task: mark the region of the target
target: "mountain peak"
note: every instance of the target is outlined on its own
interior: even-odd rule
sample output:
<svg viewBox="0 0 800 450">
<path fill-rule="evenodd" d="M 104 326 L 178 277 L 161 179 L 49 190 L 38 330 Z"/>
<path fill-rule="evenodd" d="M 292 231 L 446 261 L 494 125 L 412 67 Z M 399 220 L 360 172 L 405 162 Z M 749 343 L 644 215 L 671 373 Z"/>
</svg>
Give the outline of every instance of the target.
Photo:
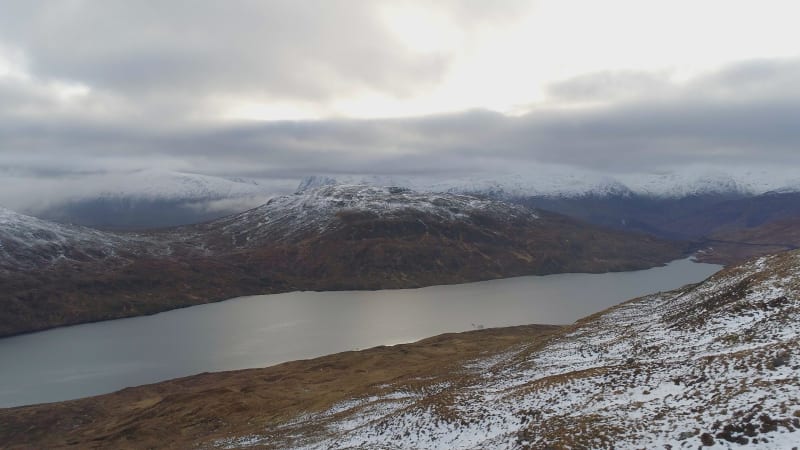
<svg viewBox="0 0 800 450">
<path fill-rule="evenodd" d="M 309 182 L 308 188 L 291 195 L 275 197 L 263 205 L 243 213 L 215 221 L 209 226 L 221 226 L 227 233 L 250 236 L 247 238 L 260 242 L 267 239 L 295 239 L 310 233 L 321 233 L 343 225 L 345 220 L 358 216 L 375 220 L 397 220 L 418 217 L 412 220 L 434 220 L 448 222 L 463 220 L 469 221 L 477 214 L 489 215 L 506 220 L 524 218 L 532 220 L 537 217 L 533 210 L 525 207 L 473 196 L 453 193 L 420 193 L 404 187 L 338 184 L 324 184 L 313 188 Z"/>
<path fill-rule="evenodd" d="M 309 190 L 324 186 L 333 185 L 338 183 L 336 179 L 331 177 L 325 176 L 321 176 L 312 175 L 303 178 L 298 185 L 294 193 L 302 193 Z"/>
</svg>

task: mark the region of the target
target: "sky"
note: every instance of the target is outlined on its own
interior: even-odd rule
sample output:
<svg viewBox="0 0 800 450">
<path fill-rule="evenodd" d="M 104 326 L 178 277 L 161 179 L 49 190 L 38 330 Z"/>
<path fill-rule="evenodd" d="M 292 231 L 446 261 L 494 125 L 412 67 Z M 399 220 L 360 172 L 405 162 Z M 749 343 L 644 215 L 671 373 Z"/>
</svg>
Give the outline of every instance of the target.
<svg viewBox="0 0 800 450">
<path fill-rule="evenodd" d="M 154 1 L 90 0 L 0 0 L 0 192 L 18 199 L 27 191 L 46 196 L 47 191 L 26 188 L 37 184 L 59 191 L 60 181 L 154 168 L 219 176 L 289 181 L 310 174 L 428 175 L 435 177 L 508 171 L 535 171 L 545 163 L 612 174 L 673 172 L 688 166 L 794 168 L 800 161 L 800 27 L 796 26 L 800 5 L 793 1 L 640 0 L 442 1 L 330 0 L 176 0 Z"/>
</svg>

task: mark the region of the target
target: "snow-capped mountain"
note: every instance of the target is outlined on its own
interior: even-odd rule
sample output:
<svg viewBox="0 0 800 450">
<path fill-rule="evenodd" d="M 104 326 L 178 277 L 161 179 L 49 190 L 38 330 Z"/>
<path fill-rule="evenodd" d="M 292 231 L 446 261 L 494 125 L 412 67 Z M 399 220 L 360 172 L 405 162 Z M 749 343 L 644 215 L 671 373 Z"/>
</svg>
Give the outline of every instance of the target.
<svg viewBox="0 0 800 450">
<path fill-rule="evenodd" d="M 519 172 L 481 173 L 465 176 L 445 177 L 411 176 L 403 177 L 347 175 L 317 175 L 304 178 L 298 186 L 298 191 L 323 185 L 342 184 L 353 184 L 405 186 L 421 192 L 454 192 L 490 195 L 503 198 L 543 197 L 547 198 L 616 197 L 636 196 L 659 199 L 675 199 L 709 195 L 746 196 L 760 195 L 770 191 L 800 192 L 800 181 L 794 173 L 785 169 L 776 173 L 738 169 L 727 172 L 721 169 L 697 167 L 672 172 L 621 174 L 613 176 L 587 170 L 555 165 L 542 165 Z"/>
<path fill-rule="evenodd" d="M 771 221 L 800 216 L 800 183 L 794 173 L 786 170 L 770 172 L 741 169 L 732 171 L 704 168 L 691 168 L 678 172 L 651 174 L 628 174 L 612 177 L 588 171 L 560 166 L 541 166 L 530 172 L 469 176 L 441 179 L 420 176 L 407 178 L 343 176 L 318 176 L 305 178 L 298 187 L 299 192 L 310 186 L 352 184 L 410 186 L 419 192 L 446 192 L 484 196 L 555 212 L 605 227 L 647 233 L 671 239 L 703 239 L 719 231 L 758 226 Z"/>
<path fill-rule="evenodd" d="M 629 177 L 628 182 L 635 187 L 637 193 L 641 195 L 655 197 L 677 198 L 694 196 L 727 194 L 732 195 L 754 195 L 758 193 L 754 187 L 739 181 L 727 174 L 713 172 L 704 174 L 691 174 L 675 173 L 663 174 L 647 177 Z"/>
<path fill-rule="evenodd" d="M 93 195 L 101 198 L 135 198 L 143 200 L 167 200 L 198 201 L 213 200 L 225 198 L 240 197 L 266 194 L 270 191 L 253 180 L 231 179 L 198 174 L 152 169 L 128 173 L 123 176 L 116 174 L 106 176 L 114 180 L 106 180 L 105 176 L 91 181 L 96 186 L 87 186 L 81 195 L 85 196 Z"/>
<path fill-rule="evenodd" d="M 641 175 L 643 174 L 620 176 L 626 185 L 631 186 L 632 191 L 641 196 L 659 198 L 677 198 L 720 195 L 737 196 L 750 196 L 759 195 L 783 185 L 787 181 L 774 179 L 769 182 L 763 178 L 745 174 L 738 175 L 716 170 L 706 169 L 702 170 L 689 170 L 667 173 Z"/>
<path fill-rule="evenodd" d="M 718 273 L 701 284 L 636 299 L 581 321 L 543 344 L 534 343 L 468 362 L 455 374 L 371 387 L 364 396 L 352 398 L 325 411 L 300 416 L 259 433 L 216 441 L 227 448 L 251 448 L 265 445 L 270 448 L 459 449 L 495 448 L 518 449 L 561 448 L 735 448 L 747 444 L 760 449 L 790 449 L 800 441 L 800 356 L 800 251 L 762 258 Z"/>
<path fill-rule="evenodd" d="M 610 177 L 599 175 L 562 171 L 557 172 L 545 171 L 535 174 L 506 173 L 488 176 L 484 175 L 466 176 L 443 179 L 424 177 L 350 176 L 310 176 L 302 179 L 296 191 L 300 192 L 310 187 L 339 184 L 346 185 L 396 186 L 406 187 L 421 192 L 443 192 L 485 195 L 497 198 L 507 199 L 536 196 L 553 197 L 572 197 L 595 196 L 601 197 L 614 196 L 629 196 L 632 192 L 624 184 Z"/>
<path fill-rule="evenodd" d="M 688 254 L 688 244 L 603 229 L 559 215 L 501 201 L 451 193 L 416 193 L 403 188 L 360 186 L 325 186 L 308 191 L 274 198 L 260 207 L 210 222 L 156 231 L 131 233 L 97 231 L 84 227 L 58 224 L 7 212 L 0 233 L 0 335 L 36 330 L 59 325 L 142 314 L 245 295 L 314 289 L 319 290 L 408 288 L 522 275 L 567 272 L 601 272 L 652 267 Z M 17 315 L 24 309 L 24 321 Z"/>
<path fill-rule="evenodd" d="M 618 227 L 622 223 L 637 223 L 641 218 L 636 215 L 656 202 L 704 201 L 700 211 L 712 203 L 734 199 L 749 198 L 772 192 L 787 194 L 800 193 L 800 179 L 789 170 L 770 172 L 740 169 L 729 171 L 701 167 L 666 173 L 609 175 L 589 170 L 557 165 L 539 165 L 512 172 L 465 174 L 442 177 L 430 175 L 320 175 L 307 177 L 299 181 L 288 179 L 267 179 L 249 180 L 154 169 L 122 173 L 85 175 L 55 179 L 22 178 L 12 173 L 4 173 L 0 204 L 22 212 L 57 221 L 111 229 L 142 229 L 183 225 L 211 220 L 258 206 L 274 196 L 332 185 L 368 185 L 376 187 L 395 186 L 426 193 L 450 193 L 478 195 L 548 209 L 602 225 Z M 612 212 L 604 202 L 628 202 L 634 214 L 630 217 Z M 650 232 L 649 226 L 663 222 L 663 217 L 648 221 L 648 226 L 638 230 Z M 671 212 L 670 216 L 682 215 L 683 211 Z M 591 211 L 582 216 L 581 209 Z"/>
<path fill-rule="evenodd" d="M 157 253 L 163 251 L 154 239 L 142 235 L 110 233 L 80 226 L 60 224 L 17 213 L 0 207 L 0 270 L 22 270 L 39 269 L 58 263 L 82 263 L 126 257 L 130 257 L 136 254 Z"/>
<path fill-rule="evenodd" d="M 15 174 L 3 174 L 2 192 L 0 192 L 0 205 L 26 213 L 53 220 L 107 228 L 153 228 L 188 224 L 209 220 L 258 206 L 274 195 L 290 192 L 295 183 L 278 180 L 249 180 L 238 178 L 228 178 L 156 169 L 129 172 L 93 174 L 52 179 L 43 179 Z"/>
<path fill-rule="evenodd" d="M 376 221 L 408 220 L 419 221 L 420 226 L 425 226 L 424 220 L 440 223 L 448 223 L 455 226 L 472 223 L 476 217 L 491 217 L 507 222 L 536 220 L 537 216 L 533 210 L 517 205 L 464 195 L 443 193 L 418 193 L 405 188 L 356 185 L 328 185 L 324 179 L 318 187 L 311 189 L 311 183 L 306 183 L 306 189 L 291 195 L 275 197 L 263 205 L 248 211 L 204 225 L 204 229 L 219 229 L 226 235 L 245 237 L 249 241 L 255 242 L 282 241 L 303 237 L 311 233 L 320 234 L 335 231 L 354 219 Z"/>
</svg>

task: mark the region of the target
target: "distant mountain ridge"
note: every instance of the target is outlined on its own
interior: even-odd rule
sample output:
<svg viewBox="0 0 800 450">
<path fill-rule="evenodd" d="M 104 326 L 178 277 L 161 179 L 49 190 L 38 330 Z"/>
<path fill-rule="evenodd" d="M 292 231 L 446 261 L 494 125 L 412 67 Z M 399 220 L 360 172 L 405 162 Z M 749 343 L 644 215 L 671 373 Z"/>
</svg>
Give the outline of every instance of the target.
<svg viewBox="0 0 800 450">
<path fill-rule="evenodd" d="M 210 220 L 257 206 L 278 193 L 290 191 L 290 183 L 224 177 L 157 169 L 151 169 L 124 173 L 92 174 L 54 182 L 42 194 L 38 203 L 24 207 L 23 212 L 52 220 L 89 226 L 114 229 L 135 229 L 156 228 L 190 224 Z"/>
<path fill-rule="evenodd" d="M 472 194 L 549 209 L 606 226 L 650 232 L 648 226 L 628 228 L 623 223 L 635 224 L 641 219 L 638 209 L 642 205 L 646 208 L 661 202 L 683 205 L 703 203 L 700 210 L 721 201 L 757 197 L 769 193 L 796 194 L 800 192 L 800 178 L 790 172 L 784 173 L 749 172 L 731 173 L 715 169 L 696 169 L 656 174 L 629 174 L 607 175 L 587 170 L 555 165 L 543 165 L 518 172 L 481 173 L 470 175 L 358 175 L 324 174 L 297 179 L 250 179 L 215 176 L 157 169 L 105 174 L 91 174 L 43 182 L 33 203 L 22 203 L 12 194 L 0 195 L 0 206 L 19 205 L 15 210 L 51 220 L 107 229 L 143 229 L 185 225 L 207 221 L 253 208 L 276 196 L 331 185 L 359 185 L 404 187 L 418 192 Z M 627 215 L 620 216 L 617 204 L 625 204 Z M 576 208 L 591 210 L 583 215 L 573 214 Z M 663 236 L 672 237 L 674 230 L 665 230 Z M 26 179 L 19 179 L 18 185 L 28 185 Z M 674 214 L 695 213 L 682 209 Z M 3 175 L 13 183 L 13 175 Z"/>
<path fill-rule="evenodd" d="M 561 166 L 543 166 L 526 172 L 511 172 L 448 177 L 424 176 L 315 175 L 303 178 L 298 185 L 298 191 L 325 185 L 342 184 L 387 185 L 403 186 L 422 192 L 452 192 L 489 195 L 506 198 L 531 197 L 558 198 L 603 197 L 627 197 L 634 196 L 661 199 L 676 199 L 701 196 L 718 196 L 733 197 L 761 195 L 772 191 L 787 192 L 800 192 L 800 177 L 790 174 L 775 176 L 762 172 L 727 173 L 717 169 L 700 169 L 652 174 L 622 174 L 615 176 Z"/>
<path fill-rule="evenodd" d="M 410 187 L 421 192 L 442 192 L 463 193 L 493 198 L 559 213 L 598 225 L 629 231 L 642 232 L 670 239 L 687 239 L 701 241 L 713 234 L 729 230 L 759 226 L 773 220 L 780 220 L 800 216 L 800 185 L 792 173 L 770 177 L 764 173 L 729 174 L 715 170 L 701 170 L 649 175 L 623 175 L 618 179 L 589 172 L 559 168 L 539 173 L 499 175 L 487 178 L 469 177 L 439 180 L 423 177 L 407 177 L 315 176 L 304 179 L 298 187 L 298 191 L 315 186 L 346 184 L 381 184 Z"/>
</svg>

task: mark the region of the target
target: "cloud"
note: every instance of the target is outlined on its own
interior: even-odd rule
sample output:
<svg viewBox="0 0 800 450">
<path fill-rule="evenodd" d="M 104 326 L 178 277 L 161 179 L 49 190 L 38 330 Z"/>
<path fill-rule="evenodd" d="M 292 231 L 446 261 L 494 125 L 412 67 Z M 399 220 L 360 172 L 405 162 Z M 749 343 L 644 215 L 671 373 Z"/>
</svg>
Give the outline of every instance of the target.
<svg viewBox="0 0 800 450">
<path fill-rule="evenodd" d="M 373 91 L 403 97 L 437 82 L 448 67 L 451 55 L 444 52 L 420 53 L 407 48 L 390 32 L 382 21 L 380 11 L 387 2 L 369 1 L 259 1 L 237 0 L 223 2 L 200 0 L 151 3 L 120 1 L 76 1 L 57 3 L 12 0 L 4 3 L 4 12 L 0 19 L 0 40 L 7 42 L 26 55 L 27 70 L 35 77 L 83 83 L 95 90 L 158 105 L 204 106 L 203 101 L 233 97 L 277 101 L 286 100 L 324 102 L 356 92 Z M 459 2 L 447 2 L 440 5 L 446 15 L 467 28 L 491 19 L 504 20 L 508 17 L 492 10 L 509 10 L 509 5 L 466 8 Z"/>
<path fill-rule="evenodd" d="M 161 129 L 134 124 L 55 119 L 47 121 L 8 120 L 0 124 L 0 141 L 4 143 L 0 164 L 10 167 L 61 168 L 68 171 L 144 168 L 158 165 L 173 169 L 228 175 L 261 176 L 280 174 L 284 177 L 323 172 L 388 174 L 477 171 L 540 162 L 568 164 L 599 170 L 633 171 L 692 163 L 745 164 L 767 160 L 796 163 L 800 131 L 794 122 L 800 111 L 800 95 L 790 82 L 800 75 L 800 64 L 793 61 L 760 61 L 738 65 L 679 84 L 663 80 L 650 84 L 666 86 L 654 92 L 645 89 L 615 102 L 614 96 L 602 95 L 607 101 L 596 106 L 571 108 L 559 105 L 537 109 L 518 118 L 485 111 L 477 111 L 407 119 L 306 121 L 235 124 L 192 124 Z M 581 78 L 580 97 L 597 98 L 591 75 Z M 608 86 L 608 74 L 599 74 L 597 85 Z M 633 79 L 658 79 L 645 73 Z"/>
<path fill-rule="evenodd" d="M 656 93 L 663 95 L 665 91 L 671 91 L 672 86 L 666 74 L 626 70 L 628 71 L 608 71 L 585 74 L 551 84 L 546 91 L 551 101 L 577 103 L 609 102 L 636 99 Z"/>
<path fill-rule="evenodd" d="M 426 92 L 466 56 L 443 45 L 431 45 L 430 50 L 413 49 L 385 23 L 385 8 L 397 4 L 378 1 L 185 1 L 161 2 L 93 1 L 45 2 L 6 0 L 0 20 L 0 189 L 13 193 L 15 203 L 36 203 L 49 196 L 64 197 L 80 190 L 81 179 L 114 180 L 112 174 L 156 167 L 193 173 L 275 179 L 283 183 L 313 173 L 450 176 L 481 172 L 534 170 L 542 164 L 561 164 L 602 172 L 629 173 L 668 170 L 694 164 L 741 166 L 767 163 L 786 166 L 800 163 L 800 129 L 795 122 L 800 113 L 800 58 L 753 59 L 688 76 L 668 70 L 610 69 L 586 73 L 549 84 L 543 101 L 526 105 L 523 115 L 509 116 L 481 109 L 408 118 L 247 122 L 219 119 L 219 108 L 242 99 L 265 104 L 288 102 L 324 110 L 344 98 L 372 91 L 396 100 Z M 436 3 L 433 17 L 444 17 L 466 42 L 518 19 L 529 7 L 528 2 L 446 2 Z M 516 53 L 497 59 L 522 61 L 538 56 Z M 402 2 L 410 8 L 427 8 L 428 2 Z M 515 68 L 488 67 L 487 75 Z M 520 92 L 520 103 L 530 101 Z"/>
</svg>

